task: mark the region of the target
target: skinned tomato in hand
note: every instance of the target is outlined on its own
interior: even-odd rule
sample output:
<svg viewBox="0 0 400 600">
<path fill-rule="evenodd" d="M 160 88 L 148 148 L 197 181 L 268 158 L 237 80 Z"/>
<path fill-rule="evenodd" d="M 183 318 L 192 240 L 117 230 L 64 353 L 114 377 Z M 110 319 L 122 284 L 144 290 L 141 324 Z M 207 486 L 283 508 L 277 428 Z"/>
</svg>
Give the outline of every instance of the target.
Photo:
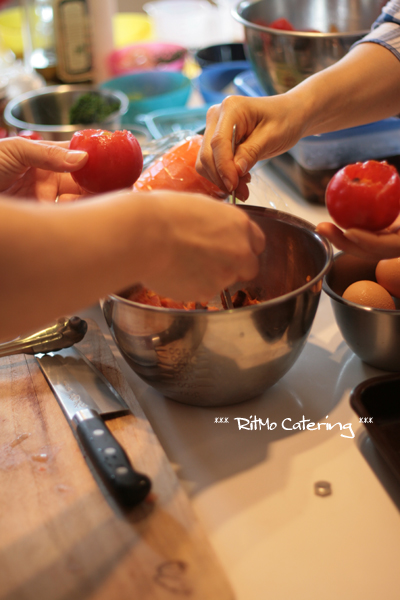
<svg viewBox="0 0 400 600">
<path fill-rule="evenodd" d="M 88 159 L 83 168 L 71 173 L 73 180 L 86 191 L 92 193 L 103 193 L 131 187 L 139 177 L 143 167 L 143 156 L 139 143 L 133 134 L 126 130 L 111 132 L 103 130 L 86 129 L 76 132 L 70 141 L 69 148 L 73 150 L 79 150 L 88 152 Z"/>
<path fill-rule="evenodd" d="M 349 165 L 338 171 L 329 182 L 326 191 L 326 205 L 329 213 L 338 226 L 344 229 L 355 228 L 373 231 L 379 231 L 391 225 L 399 214 L 400 206 L 400 177 L 396 169 L 385 161 L 381 162 L 370 160 Z"/>
<path fill-rule="evenodd" d="M 199 135 L 194 135 L 185 141 L 175 146 L 164 154 L 162 157 L 145 170 L 143 172 L 136 182 L 134 188 L 137 191 L 170 190 L 182 192 L 201 193 L 220 199 L 222 198 L 223 192 L 214 184 L 197 172 L 195 167 L 196 159 L 202 143 L 203 136 Z"/>
</svg>

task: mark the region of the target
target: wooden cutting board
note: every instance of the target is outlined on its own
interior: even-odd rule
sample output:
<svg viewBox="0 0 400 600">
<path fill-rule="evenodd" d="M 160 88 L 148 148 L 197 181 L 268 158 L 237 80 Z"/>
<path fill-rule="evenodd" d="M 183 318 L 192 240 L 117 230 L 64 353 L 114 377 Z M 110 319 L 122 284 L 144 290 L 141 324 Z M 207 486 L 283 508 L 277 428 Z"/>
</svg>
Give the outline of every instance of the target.
<svg viewBox="0 0 400 600">
<path fill-rule="evenodd" d="M 77 600 L 89 598 L 99 600 L 169 600 L 173 599 L 206 600 L 230 600 L 234 598 L 229 584 L 179 482 L 138 402 L 120 370 L 102 334 L 94 322 L 89 322 L 89 331 L 78 347 L 104 374 L 125 399 L 133 414 L 109 420 L 108 425 L 127 452 L 135 467 L 152 477 L 155 502 L 146 502 L 128 514 L 122 513 L 94 476 L 84 458 L 71 429 L 33 357 L 21 355 L 0 359 L 0 597 L 9 600 Z"/>
</svg>

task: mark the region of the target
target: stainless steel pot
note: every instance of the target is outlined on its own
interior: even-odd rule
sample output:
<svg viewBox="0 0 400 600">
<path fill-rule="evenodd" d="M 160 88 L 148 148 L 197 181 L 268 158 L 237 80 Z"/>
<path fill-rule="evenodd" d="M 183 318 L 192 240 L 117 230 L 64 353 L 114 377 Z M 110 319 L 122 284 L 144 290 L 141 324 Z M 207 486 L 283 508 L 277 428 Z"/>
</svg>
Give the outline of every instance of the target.
<svg viewBox="0 0 400 600">
<path fill-rule="evenodd" d="M 353 44 L 369 31 L 371 26 L 380 13 L 383 4 L 381 0 L 298 0 L 260 0 L 255 2 L 241 1 L 233 12 L 233 17 L 244 26 L 247 54 L 259 81 L 266 93 L 270 95 L 287 91 L 311 75 L 335 63 L 347 53 Z M 295 27 L 296 31 L 284 31 L 271 28 L 266 25 L 281 17 L 285 18 Z"/>
</svg>

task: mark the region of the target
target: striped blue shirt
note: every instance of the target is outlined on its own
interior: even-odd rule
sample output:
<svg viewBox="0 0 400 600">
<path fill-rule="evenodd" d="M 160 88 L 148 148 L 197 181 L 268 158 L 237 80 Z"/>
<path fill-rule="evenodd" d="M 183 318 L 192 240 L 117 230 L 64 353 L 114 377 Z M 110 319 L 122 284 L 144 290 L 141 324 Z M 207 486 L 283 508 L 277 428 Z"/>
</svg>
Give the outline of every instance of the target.
<svg viewBox="0 0 400 600">
<path fill-rule="evenodd" d="M 381 14 L 373 25 L 369 34 L 364 37 L 354 45 L 365 42 L 371 42 L 379 44 L 387 48 L 400 60 L 400 0 L 390 0 L 384 7 Z"/>
</svg>

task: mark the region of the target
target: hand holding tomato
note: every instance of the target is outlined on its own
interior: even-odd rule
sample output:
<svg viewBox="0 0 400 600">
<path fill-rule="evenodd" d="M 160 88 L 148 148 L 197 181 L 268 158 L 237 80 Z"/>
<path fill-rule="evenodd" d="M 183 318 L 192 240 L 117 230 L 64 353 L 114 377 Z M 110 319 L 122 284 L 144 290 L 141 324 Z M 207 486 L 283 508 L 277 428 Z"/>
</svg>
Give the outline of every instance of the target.
<svg viewBox="0 0 400 600">
<path fill-rule="evenodd" d="M 400 176 L 395 168 L 387 163 L 370 160 L 349 165 L 337 172 L 332 178 L 327 187 L 326 194 L 326 205 L 329 213 L 335 222 L 344 229 L 356 228 L 372 231 L 379 231 L 391 225 L 398 216 L 400 208 Z"/>
<path fill-rule="evenodd" d="M 101 130 L 86 129 L 75 133 L 70 142 L 69 148 L 73 150 L 79 150 L 87 152 L 89 157 L 84 167 L 72 174 L 74 181 L 86 191 L 90 193 L 98 194 L 131 187 L 139 177 L 143 167 L 143 158 L 140 146 L 134 135 L 130 132 L 125 130 L 112 132 Z"/>
<path fill-rule="evenodd" d="M 400 178 L 395 168 L 384 162 L 368 161 L 347 166 L 336 174 L 328 185 L 326 196 L 326 202 L 328 210 L 335 222 L 346 231 L 340 229 L 332 223 L 320 223 L 317 227 L 317 232 L 325 236 L 338 249 L 362 258 L 377 259 L 392 258 L 400 256 L 400 218 L 399 214 L 400 196 Z"/>
<path fill-rule="evenodd" d="M 65 147 L 68 142 L 55 142 L 33 141 L 17 135 L 0 139 L 0 192 L 9 196 L 53 202 L 57 199 L 61 201 L 75 199 L 82 196 L 82 191 L 72 178 L 70 173 L 84 165 L 89 156 L 84 152 L 72 151 Z"/>
</svg>

